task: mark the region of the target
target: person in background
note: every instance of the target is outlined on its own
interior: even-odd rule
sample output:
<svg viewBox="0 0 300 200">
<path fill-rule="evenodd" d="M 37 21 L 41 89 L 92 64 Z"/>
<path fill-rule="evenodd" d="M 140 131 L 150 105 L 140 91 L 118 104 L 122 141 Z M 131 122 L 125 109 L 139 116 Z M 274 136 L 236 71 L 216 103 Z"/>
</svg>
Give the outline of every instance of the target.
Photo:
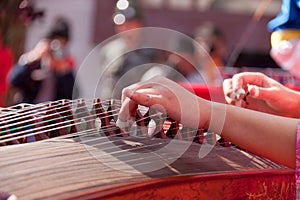
<svg viewBox="0 0 300 200">
<path fill-rule="evenodd" d="M 28 103 L 38 103 L 55 100 L 64 99 L 72 99 L 75 78 L 74 73 L 75 64 L 74 60 L 68 51 L 67 47 L 70 37 L 69 25 L 66 20 L 62 18 L 58 18 L 51 29 L 45 37 L 39 41 L 35 47 L 30 51 L 23 54 L 19 59 L 18 63 L 10 72 L 8 80 L 11 85 L 19 89 L 20 93 L 15 99 L 15 103 L 25 102 Z"/>
<path fill-rule="evenodd" d="M 196 54 L 197 58 L 200 63 L 202 67 L 203 73 L 206 77 L 207 83 L 213 85 L 215 84 L 220 85 L 222 84 L 222 78 L 218 75 L 217 70 L 225 65 L 225 60 L 227 56 L 227 50 L 225 46 L 225 37 L 220 29 L 213 24 L 214 23 L 207 21 L 209 22 L 205 22 L 198 27 L 197 27 L 194 35 L 194 39 L 204 48 L 210 57 L 210 59 L 207 58 L 207 54 L 201 54 L 201 50 Z"/>
<path fill-rule="evenodd" d="M 133 0 L 119 0 L 116 4 L 115 11 L 113 15 L 113 21 L 115 29 L 116 37 L 105 45 L 99 50 L 99 56 L 97 56 L 98 61 L 93 61 L 95 66 L 102 69 L 98 69 L 90 70 L 94 72 L 99 71 L 104 71 L 98 83 L 97 92 L 97 96 L 104 99 L 116 98 L 120 100 L 122 88 L 140 80 L 143 74 L 147 70 L 137 67 L 149 63 L 155 63 L 160 57 L 158 52 L 148 48 L 137 48 L 141 43 L 140 39 L 141 35 L 140 28 L 142 28 L 144 23 L 143 18 L 142 9 L 138 2 Z M 99 74 L 96 74 L 94 79 L 99 79 Z M 134 72 L 128 72 L 134 69 Z"/>
<path fill-rule="evenodd" d="M 186 83 L 184 82 L 193 83 L 205 83 L 205 82 L 202 76 L 201 70 L 198 64 L 196 56 L 196 50 L 194 42 L 192 38 L 182 36 L 178 38 L 175 47 L 175 53 L 169 53 L 167 58 L 163 64 L 159 64 L 150 68 L 148 71 L 146 71 L 141 80 L 143 81 L 151 78 L 158 75 L 166 77 L 176 82 Z"/>
<path fill-rule="evenodd" d="M 0 79 L 0 107 L 2 107 L 6 106 L 5 103 L 5 96 L 8 88 L 7 77 L 9 72 L 13 65 L 13 57 L 12 50 L 7 46 L 3 43 L 3 40 L 1 32 L 0 35 L 0 64 L 1 68 Z"/>
</svg>

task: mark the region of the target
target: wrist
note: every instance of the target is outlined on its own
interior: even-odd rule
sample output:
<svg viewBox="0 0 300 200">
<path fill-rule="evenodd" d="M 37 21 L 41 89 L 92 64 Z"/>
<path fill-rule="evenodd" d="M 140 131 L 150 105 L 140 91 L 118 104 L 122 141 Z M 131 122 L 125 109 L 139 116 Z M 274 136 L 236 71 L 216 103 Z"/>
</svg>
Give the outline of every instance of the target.
<svg viewBox="0 0 300 200">
<path fill-rule="evenodd" d="M 199 128 L 202 128 L 207 130 L 211 121 L 211 117 L 213 112 L 212 111 L 213 102 L 200 98 L 199 99 L 198 104 L 200 113 Z"/>
<path fill-rule="evenodd" d="M 219 103 L 211 101 L 205 101 L 205 109 L 203 109 L 203 114 L 200 115 L 202 116 L 201 118 L 200 127 L 220 135 L 223 129 L 225 121 L 226 113 L 227 109 L 226 104 Z"/>
<path fill-rule="evenodd" d="M 286 112 L 285 110 L 286 116 L 296 118 L 300 118 L 300 109 L 299 111 L 300 105 L 300 92 L 293 90 L 291 90 L 291 93 L 294 95 L 288 99 L 290 99 L 289 105 L 287 107 Z"/>
<path fill-rule="evenodd" d="M 294 113 L 292 117 L 295 118 L 299 118 L 300 120 L 300 96 L 299 94 L 298 99 L 295 103 L 294 105 L 294 109 L 292 109 Z"/>
</svg>

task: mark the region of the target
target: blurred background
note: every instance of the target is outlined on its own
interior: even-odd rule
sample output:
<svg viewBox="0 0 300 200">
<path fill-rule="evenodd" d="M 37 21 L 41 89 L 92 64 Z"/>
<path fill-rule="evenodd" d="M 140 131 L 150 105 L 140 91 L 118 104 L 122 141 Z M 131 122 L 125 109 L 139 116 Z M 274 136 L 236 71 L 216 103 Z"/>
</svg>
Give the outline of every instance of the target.
<svg viewBox="0 0 300 200">
<path fill-rule="evenodd" d="M 238 66 L 265 66 L 271 67 L 275 64 L 269 59 L 270 39 L 270 33 L 267 29 L 266 24 L 280 11 L 281 0 L 266 1 L 266 9 L 261 4 L 265 1 L 259 0 L 253 0 L 249 1 L 245 0 L 187 0 L 183 1 L 177 0 L 138 0 L 143 9 L 144 21 L 144 26 L 155 26 L 169 28 L 191 35 L 194 33 L 196 27 L 205 21 L 211 21 L 222 30 L 225 36 L 227 49 L 232 50 L 238 45 L 244 35 L 248 36 L 244 42 L 239 61 Z M 36 12 L 43 12 L 43 16 L 38 17 L 26 27 L 25 49 L 30 49 L 43 36 L 53 20 L 57 16 L 64 16 L 69 19 L 72 27 L 72 34 L 71 49 L 74 53 L 79 63 L 81 62 L 87 52 L 96 45 L 111 36 L 115 34 L 112 18 L 117 0 L 108 1 L 102 0 L 43 0 L 29 1 L 32 5 Z M 262 16 L 259 20 L 254 19 L 253 15 L 258 9 L 262 9 Z M 250 59 L 253 55 L 257 59 Z"/>
<path fill-rule="evenodd" d="M 225 70 L 224 75 L 229 76 L 237 71 L 256 70 L 258 69 L 264 72 L 269 73 L 280 71 L 276 76 L 291 76 L 279 69 L 279 68 L 269 55 L 270 47 L 270 33 L 267 28 L 267 23 L 278 14 L 281 6 L 281 0 L 183 0 L 137 0 L 143 12 L 143 26 L 163 27 L 179 31 L 193 37 L 196 30 L 203 23 L 208 21 L 214 24 L 223 34 L 225 48 L 227 49 L 226 61 L 224 61 Z M 68 20 L 70 27 L 71 33 L 69 45 L 69 49 L 74 58 L 76 64 L 75 72 L 88 54 L 96 45 L 115 34 L 114 24 L 112 18 L 115 11 L 117 0 L 7 0 L 1 0 L 0 5 L 0 25 L 3 45 L 8 46 L 12 51 L 14 65 L 20 56 L 25 52 L 33 48 L 41 38 L 43 38 L 57 17 L 63 17 Z M 296 84 L 294 81 L 288 81 Z"/>
</svg>

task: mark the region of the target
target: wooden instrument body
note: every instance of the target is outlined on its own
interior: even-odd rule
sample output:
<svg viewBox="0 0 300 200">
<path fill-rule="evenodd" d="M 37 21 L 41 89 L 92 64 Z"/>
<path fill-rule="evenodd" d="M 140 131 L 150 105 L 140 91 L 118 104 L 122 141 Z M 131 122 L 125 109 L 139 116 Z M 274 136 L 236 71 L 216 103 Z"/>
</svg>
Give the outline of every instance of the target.
<svg viewBox="0 0 300 200">
<path fill-rule="evenodd" d="M 168 140 L 156 139 L 142 139 L 129 137 L 125 140 L 136 141 L 144 145 L 137 151 L 135 147 L 125 146 L 123 139 L 115 138 L 119 146 L 122 144 L 122 148 L 127 149 L 122 156 L 126 156 L 129 150 L 138 154 L 139 160 L 119 160 L 122 165 L 119 171 L 106 164 L 115 161 L 112 156 L 110 162 L 103 162 L 100 157 L 95 157 L 92 151 L 95 147 L 76 142 L 71 139 L 53 139 L 27 144 L 9 146 L 0 148 L 0 186 L 1 190 L 17 196 L 21 199 L 131 199 L 137 199 L 293 199 L 295 183 L 294 171 L 262 158 L 233 147 L 214 147 L 208 155 L 202 158 L 198 156 L 201 144 L 194 143 L 174 162 L 161 169 L 151 172 L 143 173 L 138 170 L 137 164 L 151 165 L 141 150 L 152 150 L 148 145 L 160 143 L 161 147 L 167 144 Z M 161 159 L 162 162 L 172 155 L 172 149 L 166 153 L 165 158 L 155 156 L 149 160 Z"/>
<path fill-rule="evenodd" d="M 15 145 L 7 145 L 0 148 L 0 191 L 15 195 L 20 199 L 92 199 L 121 200 L 150 199 L 293 199 L 295 188 L 295 171 L 233 146 L 226 147 L 218 146 L 213 146 L 207 143 L 198 135 L 197 142 L 192 142 L 196 138 L 186 137 L 190 141 L 183 141 L 167 138 L 174 137 L 174 131 L 168 132 L 158 131 L 161 138 L 143 136 L 144 128 L 140 127 L 136 131 L 140 133 L 135 136 L 127 136 L 118 129 L 112 129 L 115 125 L 111 124 L 113 109 L 99 109 L 99 101 L 92 107 L 102 111 L 93 110 L 88 113 L 85 106 L 81 106 L 70 116 L 70 111 L 55 107 L 55 112 L 47 107 L 46 112 L 53 117 L 56 124 L 61 124 L 65 127 L 65 121 L 69 120 L 69 128 L 61 128 L 55 131 L 52 124 L 39 121 L 36 116 L 30 117 L 26 116 L 21 125 L 38 121 L 38 126 L 30 124 L 32 129 L 29 133 L 34 133 L 35 138 L 40 141 Z M 16 131 L 8 132 L 7 120 L 1 120 L 3 127 L 0 131 L 6 134 L 0 134 L 0 144 L 2 136 L 6 144 L 22 143 L 27 140 L 27 136 L 18 134 L 27 130 L 22 127 Z M 96 117 L 101 121 L 101 127 L 96 127 L 94 122 Z M 170 125 L 177 132 L 180 127 L 175 122 Z M 12 140 L 8 137 L 8 133 L 19 137 Z M 146 120 L 140 120 L 138 124 L 147 124 Z M 48 116 L 42 116 L 44 121 L 48 121 Z M 85 119 L 84 125 L 81 124 L 80 119 Z M 20 113 L 34 110 L 30 108 Z M 118 134 L 112 134 L 112 130 L 117 131 Z M 8 117 L 15 115 L 9 112 Z M 57 117 L 59 113 L 63 118 Z M 184 134 L 179 137 L 184 139 Z M 49 137 L 54 133 L 55 137 Z M 78 105 L 83 105 L 82 101 Z M 80 125 L 75 127 L 76 123 Z"/>
</svg>

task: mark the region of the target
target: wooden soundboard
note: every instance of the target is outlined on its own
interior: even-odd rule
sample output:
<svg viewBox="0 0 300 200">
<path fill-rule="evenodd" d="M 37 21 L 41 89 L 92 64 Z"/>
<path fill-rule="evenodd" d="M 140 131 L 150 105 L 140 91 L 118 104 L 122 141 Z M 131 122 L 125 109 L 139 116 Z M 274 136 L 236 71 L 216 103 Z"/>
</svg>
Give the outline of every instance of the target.
<svg viewBox="0 0 300 200">
<path fill-rule="evenodd" d="M 107 200 L 168 199 L 282 199 L 293 199 L 295 188 L 295 175 L 293 170 L 242 150 L 233 146 L 229 147 L 215 146 L 171 139 L 148 138 L 134 137 L 100 137 L 95 131 L 87 135 L 79 137 L 60 138 L 60 137 L 23 144 L 0 147 L 0 191 L 15 195 L 20 199 L 103 199 Z M 186 147 L 185 152 L 180 151 Z"/>
</svg>

